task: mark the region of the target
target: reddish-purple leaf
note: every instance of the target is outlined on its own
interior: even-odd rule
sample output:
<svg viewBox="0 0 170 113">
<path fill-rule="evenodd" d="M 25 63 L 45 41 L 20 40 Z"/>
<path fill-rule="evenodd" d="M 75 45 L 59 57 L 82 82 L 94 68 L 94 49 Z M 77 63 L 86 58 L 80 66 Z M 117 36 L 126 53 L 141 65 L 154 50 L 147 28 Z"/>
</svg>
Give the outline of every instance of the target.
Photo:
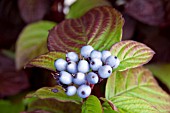
<svg viewBox="0 0 170 113">
<path fill-rule="evenodd" d="M 126 3 L 125 8 L 125 12 L 133 17 L 138 20 L 144 23 L 151 25 L 160 25 L 164 20 L 164 8 L 162 3 L 161 0 L 130 0 L 130 1 Z"/>
<path fill-rule="evenodd" d="M 79 49 L 83 46 L 87 44 L 91 45 L 96 49 L 100 50 L 109 49 L 115 43 L 120 41 L 121 40 L 122 32 L 123 20 L 121 14 L 113 8 L 111 7 L 106 6 L 104 7 L 98 7 L 91 10 L 86 13 L 85 15 L 78 19 L 69 19 L 62 22 L 55 27 L 51 30 L 50 30 L 48 38 L 48 49 L 51 51 L 55 50 L 56 51 L 64 52 L 69 51 L 74 51 L 79 52 Z"/>
<path fill-rule="evenodd" d="M 28 87 L 28 79 L 26 75 L 23 71 L 18 71 L 20 72 L 15 71 L 15 68 L 14 61 L 12 61 L 12 60 L 1 55 L 0 56 L 0 98 L 4 97 L 5 96 L 15 95 L 16 94 L 22 90 Z"/>
<path fill-rule="evenodd" d="M 18 3 L 19 8 L 21 16 L 22 16 L 23 20 L 27 23 L 28 23 L 40 20 L 43 18 L 47 11 L 48 11 L 49 7 L 50 3 L 49 5 L 49 0 L 19 0 Z"/>
</svg>

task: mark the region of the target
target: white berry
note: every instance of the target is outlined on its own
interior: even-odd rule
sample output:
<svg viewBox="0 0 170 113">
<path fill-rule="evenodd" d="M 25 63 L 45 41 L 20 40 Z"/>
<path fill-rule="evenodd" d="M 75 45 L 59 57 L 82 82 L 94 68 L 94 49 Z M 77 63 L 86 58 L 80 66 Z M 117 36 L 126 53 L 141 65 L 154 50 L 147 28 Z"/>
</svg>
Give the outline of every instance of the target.
<svg viewBox="0 0 170 113">
<path fill-rule="evenodd" d="M 102 62 L 106 62 L 105 61 L 109 56 L 111 56 L 111 52 L 106 50 L 105 50 L 103 51 L 102 52 Z"/>
<path fill-rule="evenodd" d="M 102 78 L 107 78 L 112 74 L 112 70 L 111 66 L 107 65 L 103 65 L 105 66 L 101 66 L 98 71 L 99 76 Z"/>
<path fill-rule="evenodd" d="M 75 62 L 72 61 L 68 62 L 67 69 L 67 71 L 72 74 L 73 74 L 77 73 L 77 64 Z"/>
<path fill-rule="evenodd" d="M 86 82 L 86 77 L 84 73 L 79 72 L 76 74 L 75 75 L 73 78 L 73 83 L 79 85 L 87 83 Z"/>
<path fill-rule="evenodd" d="M 78 72 L 86 73 L 89 72 L 90 69 L 89 64 L 86 60 L 80 60 L 78 64 Z"/>
<path fill-rule="evenodd" d="M 78 89 L 74 86 L 68 86 L 66 89 L 66 95 L 71 96 L 75 95 L 77 90 Z"/>
<path fill-rule="evenodd" d="M 82 56 L 85 58 L 89 58 L 90 57 L 90 53 L 95 49 L 91 46 L 89 45 L 85 46 L 84 45 L 81 49 L 81 51 L 80 51 Z"/>
<path fill-rule="evenodd" d="M 86 85 L 82 85 L 77 89 L 77 93 L 79 97 L 84 98 L 88 97 L 91 93 L 91 89 L 90 86 Z"/>
<path fill-rule="evenodd" d="M 102 58 L 102 53 L 100 51 L 94 50 L 93 50 L 90 55 L 90 58 L 93 59 L 95 58 L 100 59 Z"/>
<path fill-rule="evenodd" d="M 57 59 L 54 63 L 54 65 L 57 70 L 58 71 L 62 71 L 66 70 L 67 62 L 63 59 L 59 58 L 61 59 Z"/>
<path fill-rule="evenodd" d="M 105 64 L 108 65 L 109 65 L 114 69 L 118 67 L 120 63 L 120 60 L 115 56 L 109 56 L 106 60 Z"/>
<path fill-rule="evenodd" d="M 61 71 L 59 75 L 60 77 L 59 78 L 60 82 L 67 85 L 72 83 L 72 79 L 73 79 L 71 74 L 65 71 Z"/>
<path fill-rule="evenodd" d="M 69 61 L 77 62 L 79 60 L 78 55 L 74 52 L 68 52 L 66 55 L 66 59 Z"/>
<path fill-rule="evenodd" d="M 99 78 L 97 74 L 93 72 L 89 72 L 86 77 L 86 78 L 88 82 L 88 83 L 93 84 L 97 84 L 99 80 Z"/>
<path fill-rule="evenodd" d="M 102 65 L 102 61 L 99 59 L 95 58 L 90 61 L 90 66 L 93 71 L 97 71 Z"/>
</svg>

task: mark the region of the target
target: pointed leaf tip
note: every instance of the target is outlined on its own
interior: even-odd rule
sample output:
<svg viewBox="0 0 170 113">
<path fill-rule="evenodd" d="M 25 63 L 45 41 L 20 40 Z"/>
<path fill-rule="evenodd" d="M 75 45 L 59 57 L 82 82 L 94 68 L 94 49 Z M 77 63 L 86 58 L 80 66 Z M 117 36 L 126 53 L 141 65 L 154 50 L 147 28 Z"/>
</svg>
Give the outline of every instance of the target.
<svg viewBox="0 0 170 113">
<path fill-rule="evenodd" d="M 149 62 L 152 58 L 155 53 L 155 52 L 144 44 L 134 41 L 130 40 L 126 40 L 128 41 L 123 41 L 119 42 L 112 46 L 110 50 L 113 56 L 114 55 L 118 57 L 120 61 L 120 65 L 119 66 L 116 70 L 123 71 L 127 69 L 133 68 L 144 65 L 145 64 Z"/>
<path fill-rule="evenodd" d="M 54 52 L 49 52 L 45 54 L 41 55 L 38 57 L 30 61 L 26 66 L 27 67 L 33 67 L 33 66 L 47 69 L 55 72 L 56 70 L 54 66 L 54 61 L 59 58 L 61 58 L 65 59 L 65 53 L 58 52 L 52 51 Z"/>
</svg>

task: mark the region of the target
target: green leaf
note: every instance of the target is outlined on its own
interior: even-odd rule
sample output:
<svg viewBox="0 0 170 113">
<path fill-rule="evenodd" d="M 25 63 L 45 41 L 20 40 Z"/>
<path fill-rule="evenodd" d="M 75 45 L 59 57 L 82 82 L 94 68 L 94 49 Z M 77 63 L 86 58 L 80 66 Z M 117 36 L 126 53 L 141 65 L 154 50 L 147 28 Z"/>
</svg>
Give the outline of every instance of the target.
<svg viewBox="0 0 170 113">
<path fill-rule="evenodd" d="M 91 95 L 91 97 L 90 95 L 84 103 L 82 107 L 82 113 L 102 113 L 103 112 L 101 104 L 98 98 L 93 95 Z"/>
<path fill-rule="evenodd" d="M 79 52 L 81 47 L 88 44 L 88 45 L 92 45 L 96 50 L 103 50 L 110 49 L 113 44 L 120 41 L 122 36 L 122 27 L 124 22 L 122 16 L 118 11 L 111 7 L 106 6 L 104 7 L 98 7 L 94 8 L 86 13 L 85 15 L 80 18 L 76 19 L 68 19 L 63 21 L 51 30 L 50 30 L 48 38 L 48 47 L 49 51 L 58 51 L 62 52 L 71 51 Z"/>
<path fill-rule="evenodd" d="M 42 54 L 47 52 L 47 44 L 48 30 L 49 30 L 57 24 L 49 21 L 40 21 L 35 23 L 29 24 L 25 27 L 21 33 L 20 33 L 18 41 L 17 39 L 16 50 L 16 60 L 15 58 L 16 64 L 16 68 L 19 69 L 23 68 L 23 67 L 27 62 L 36 57 Z"/>
<path fill-rule="evenodd" d="M 30 97 L 37 97 L 41 99 L 43 99 L 52 98 L 57 100 L 61 102 L 73 102 L 78 104 L 82 102 L 82 98 L 78 97 L 77 95 L 71 96 L 67 96 L 65 93 L 65 92 L 61 86 L 56 86 L 54 87 L 44 87 L 39 89 L 34 93 L 27 96 Z M 56 92 L 51 91 L 54 90 L 53 89 L 58 91 Z"/>
<path fill-rule="evenodd" d="M 52 52 L 49 52 L 43 55 L 41 55 L 38 57 L 30 61 L 26 66 L 27 67 L 32 67 L 33 66 L 47 69 L 52 71 L 56 71 L 54 64 L 54 61 L 59 58 L 63 58 L 64 59 L 65 58 L 65 54 L 60 52 L 54 52 L 56 51 Z"/>
<path fill-rule="evenodd" d="M 156 81 L 149 70 L 142 67 L 140 67 L 131 69 L 121 72 L 115 71 L 108 79 L 106 85 L 106 89 L 105 93 L 106 99 L 110 100 L 115 99 L 121 99 L 117 96 L 127 96 L 133 100 L 136 98 L 141 99 L 147 102 L 148 104 L 148 105 L 152 106 L 156 109 L 161 112 L 170 112 L 170 96 L 160 88 Z M 123 110 L 128 110 L 128 107 L 130 107 L 130 104 L 125 102 L 122 100 L 122 104 L 124 104 L 123 103 L 127 105 L 126 109 Z M 117 106 L 114 100 L 113 103 L 114 104 L 118 107 L 118 103 Z M 122 99 L 124 98 L 125 99 L 127 97 L 122 97 Z M 136 105 L 134 104 L 133 104 L 134 106 Z M 128 100 L 127 101 L 128 103 Z M 142 113 L 142 110 L 141 111 Z"/>
<path fill-rule="evenodd" d="M 28 111 L 33 111 L 39 109 L 48 111 L 54 113 L 80 113 L 81 111 L 81 105 L 76 104 L 71 102 L 60 102 L 54 99 L 38 99 L 34 101 L 33 102 L 28 104 Z"/>
<path fill-rule="evenodd" d="M 77 0 L 71 7 L 68 14 L 67 13 L 66 18 L 76 18 L 80 17 L 86 13 L 86 12 L 95 7 L 100 6 L 111 6 L 111 5 L 108 1 L 104 0 L 88 0 L 90 1 L 84 0 Z"/>
<path fill-rule="evenodd" d="M 24 105 L 22 102 L 18 103 L 13 103 L 9 101 L 5 100 L 0 100 L 0 112 L 3 113 L 21 113 L 19 112 L 24 111 L 25 106 Z"/>
<path fill-rule="evenodd" d="M 130 96 L 117 96 L 112 98 L 109 100 L 113 102 L 111 103 L 114 103 L 119 110 L 119 112 L 124 113 L 160 113 L 160 111 L 151 104 L 144 100 L 143 99 Z"/>
<path fill-rule="evenodd" d="M 154 51 L 145 45 L 141 43 L 135 41 L 129 40 L 127 41 L 122 41 L 113 45 L 111 49 L 110 50 L 112 54 L 113 55 L 117 56 L 120 60 L 120 64 L 116 70 L 123 71 L 127 69 L 133 68 L 144 65 L 145 64 L 149 62 L 152 58 L 155 53 Z"/>
<path fill-rule="evenodd" d="M 153 75 L 157 77 L 160 81 L 166 85 L 167 85 L 167 86 L 170 90 L 170 64 L 149 64 L 151 65 L 146 65 L 146 67 L 150 69 L 152 71 Z"/>
</svg>

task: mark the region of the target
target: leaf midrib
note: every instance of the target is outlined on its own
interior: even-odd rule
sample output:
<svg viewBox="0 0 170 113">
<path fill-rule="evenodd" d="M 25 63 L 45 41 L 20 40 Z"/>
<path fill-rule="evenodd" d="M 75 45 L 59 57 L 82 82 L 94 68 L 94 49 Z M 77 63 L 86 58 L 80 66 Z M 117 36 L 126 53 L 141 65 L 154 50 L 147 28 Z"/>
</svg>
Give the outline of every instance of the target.
<svg viewBox="0 0 170 113">
<path fill-rule="evenodd" d="M 140 84 L 140 86 L 136 86 L 129 88 L 128 89 L 115 94 L 114 96 L 119 96 L 123 94 L 124 93 L 128 92 L 137 88 L 143 87 L 146 86 L 153 86 L 155 85 L 147 84 Z"/>
</svg>

